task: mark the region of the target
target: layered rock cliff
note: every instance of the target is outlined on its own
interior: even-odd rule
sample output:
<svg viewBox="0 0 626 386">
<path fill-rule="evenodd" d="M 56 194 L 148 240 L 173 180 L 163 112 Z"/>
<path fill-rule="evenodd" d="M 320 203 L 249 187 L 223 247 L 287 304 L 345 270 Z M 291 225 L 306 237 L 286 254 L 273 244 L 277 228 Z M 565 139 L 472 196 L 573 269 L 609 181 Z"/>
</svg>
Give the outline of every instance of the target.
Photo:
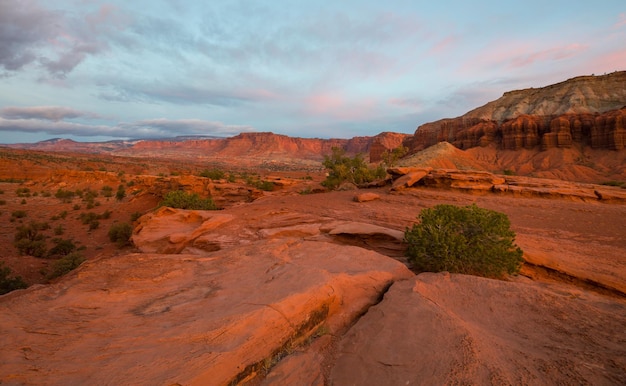
<svg viewBox="0 0 626 386">
<path fill-rule="evenodd" d="M 436 121 L 419 126 L 413 138 L 407 143 L 411 150 L 417 151 L 443 141 L 447 141 L 462 149 L 493 144 L 502 149 L 534 149 L 567 148 L 577 143 L 599 149 L 620 150 L 626 146 L 626 70 L 602 76 L 582 76 L 541 88 L 535 88 L 506 92 L 501 98 L 471 111 L 460 117 Z"/>
</svg>

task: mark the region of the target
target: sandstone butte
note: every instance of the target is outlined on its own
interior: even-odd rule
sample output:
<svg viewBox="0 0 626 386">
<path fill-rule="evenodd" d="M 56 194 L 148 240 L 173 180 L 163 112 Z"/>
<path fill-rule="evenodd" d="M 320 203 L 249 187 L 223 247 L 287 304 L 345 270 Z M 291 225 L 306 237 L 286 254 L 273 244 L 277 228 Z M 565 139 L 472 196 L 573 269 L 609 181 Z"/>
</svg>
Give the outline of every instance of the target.
<svg viewBox="0 0 626 386">
<path fill-rule="evenodd" d="M 545 87 L 506 92 L 501 98 L 471 111 L 460 117 L 444 119 L 422 125 L 415 132 L 415 136 L 407 141 L 408 147 L 414 151 L 423 149 L 442 141 L 446 141 L 461 149 L 487 146 L 492 144 L 503 150 L 568 148 L 583 145 L 598 149 L 620 150 L 626 146 L 626 70 L 600 76 L 583 76 Z"/>
</svg>

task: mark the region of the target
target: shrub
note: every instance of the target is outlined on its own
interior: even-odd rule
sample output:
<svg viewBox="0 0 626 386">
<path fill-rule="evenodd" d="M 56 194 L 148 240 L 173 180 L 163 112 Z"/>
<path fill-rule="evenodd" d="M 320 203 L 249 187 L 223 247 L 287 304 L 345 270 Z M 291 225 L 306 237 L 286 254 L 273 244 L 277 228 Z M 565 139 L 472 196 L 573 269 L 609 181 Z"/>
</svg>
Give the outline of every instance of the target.
<svg viewBox="0 0 626 386">
<path fill-rule="evenodd" d="M 72 252 L 56 261 L 53 265 L 53 270 L 48 274 L 47 279 L 53 279 L 62 276 L 77 268 L 80 264 L 86 260 L 80 253 L 76 252 Z"/>
<path fill-rule="evenodd" d="M 120 184 L 116 193 L 116 199 L 119 201 L 123 200 L 126 196 L 126 192 L 124 186 Z"/>
<path fill-rule="evenodd" d="M 17 197 L 29 197 L 31 196 L 29 188 L 18 188 L 16 191 Z"/>
<path fill-rule="evenodd" d="M 112 197 L 113 193 L 113 188 L 110 186 L 103 186 L 101 190 L 104 197 Z"/>
<path fill-rule="evenodd" d="M 64 229 L 62 225 L 58 225 L 58 226 L 54 228 L 54 234 L 58 236 L 63 234 L 64 233 Z"/>
<path fill-rule="evenodd" d="M 513 170 L 509 169 L 505 169 L 504 171 L 503 169 L 503 174 L 508 176 L 512 176 L 516 174 L 515 173 Z"/>
<path fill-rule="evenodd" d="M 52 240 L 56 245 L 49 250 L 47 255 L 48 257 L 65 256 L 75 251 L 76 246 L 72 240 L 67 240 L 56 238 Z"/>
<path fill-rule="evenodd" d="M 62 202 L 67 203 L 71 202 L 74 197 L 76 193 L 71 191 L 67 191 L 60 188 L 55 194 L 55 197 L 61 200 Z"/>
<path fill-rule="evenodd" d="M 12 270 L 4 265 L 4 262 L 0 261 L 0 295 L 2 295 L 17 289 L 27 288 L 27 285 L 20 276 L 11 277 Z"/>
<path fill-rule="evenodd" d="M 199 176 L 209 178 L 213 180 L 217 180 L 224 179 L 226 174 L 222 171 L 218 169 L 214 169 L 210 170 L 206 169 L 202 171 L 201 171 L 199 175 Z"/>
<path fill-rule="evenodd" d="M 387 167 L 392 167 L 396 164 L 398 160 L 405 156 L 408 152 L 408 148 L 407 148 L 402 145 L 392 150 L 385 150 L 382 155 L 382 159 L 384 163 Z"/>
<path fill-rule="evenodd" d="M 159 204 L 159 206 L 165 206 L 182 209 L 205 210 L 216 210 L 217 208 L 215 204 L 211 198 L 201 199 L 197 193 L 187 193 L 181 190 L 169 191 L 164 198 Z"/>
<path fill-rule="evenodd" d="M 138 220 L 142 215 L 142 213 L 140 212 L 135 212 L 131 214 L 131 221 L 133 222 Z"/>
<path fill-rule="evenodd" d="M 132 234 L 133 229 L 131 225 L 127 223 L 116 223 L 111 226 L 108 233 L 109 238 L 112 242 L 116 242 L 120 247 L 130 244 L 130 238 Z"/>
<path fill-rule="evenodd" d="M 46 244 L 44 240 L 34 240 L 22 239 L 13 243 L 21 255 L 28 255 L 40 258 L 45 257 L 47 253 Z"/>
<path fill-rule="evenodd" d="M 17 228 L 17 232 L 14 238 L 14 244 L 20 254 L 25 255 L 30 255 L 36 257 L 45 257 L 47 253 L 47 247 L 45 241 L 45 236 L 40 232 L 51 228 L 48 223 L 42 223 L 32 222 L 28 225 L 24 225 Z"/>
<path fill-rule="evenodd" d="M 26 217 L 27 215 L 26 211 L 20 210 L 12 212 L 12 217 L 20 219 Z"/>
<path fill-rule="evenodd" d="M 254 181 L 250 181 L 249 185 L 250 184 L 258 189 L 265 191 L 273 191 L 275 185 L 271 181 L 261 180 L 258 180 Z"/>
<path fill-rule="evenodd" d="M 478 207 L 474 204 L 464 207 L 449 205 L 438 205 L 430 209 L 424 209 L 417 218 L 421 221 L 405 231 L 405 240 L 408 244 L 407 254 L 415 269 L 421 271 L 446 271 L 496 278 L 519 272 L 522 262 L 522 250 L 514 244 L 515 233 L 510 229 L 510 223 L 506 214 Z"/>
<path fill-rule="evenodd" d="M 325 156 L 323 164 L 328 171 L 328 175 L 325 181 L 322 182 L 322 185 L 330 189 L 335 189 L 344 182 L 347 181 L 357 185 L 385 177 L 386 173 L 383 167 L 373 168 L 369 168 L 365 162 L 362 155 L 358 154 L 353 158 L 345 156 L 345 150 L 340 148 L 334 147 L 330 156 Z"/>
</svg>

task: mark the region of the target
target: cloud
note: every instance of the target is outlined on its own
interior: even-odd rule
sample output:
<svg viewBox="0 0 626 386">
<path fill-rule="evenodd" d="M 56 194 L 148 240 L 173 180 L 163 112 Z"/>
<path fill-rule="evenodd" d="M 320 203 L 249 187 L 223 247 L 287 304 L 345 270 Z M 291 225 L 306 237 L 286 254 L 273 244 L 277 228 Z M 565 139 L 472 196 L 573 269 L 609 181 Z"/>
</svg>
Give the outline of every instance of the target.
<svg viewBox="0 0 626 386">
<path fill-rule="evenodd" d="M 182 105 L 203 104 L 217 106 L 235 106 L 247 102 L 252 102 L 275 99 L 277 96 L 271 90 L 247 88 L 239 89 L 235 88 L 229 89 L 223 88 L 219 86 L 207 87 L 188 85 L 184 82 L 174 84 L 147 84 L 141 83 L 124 85 L 115 87 L 112 91 L 103 92 L 99 94 L 100 98 L 110 101 L 122 101 L 127 102 L 132 101 L 149 102 L 164 102 Z"/>
<path fill-rule="evenodd" d="M 19 114 L 13 115 L 18 118 L 7 119 L 0 116 L 0 131 L 35 133 L 44 133 L 57 136 L 66 135 L 72 135 L 82 137 L 99 137 L 106 136 L 118 138 L 147 138 L 170 137 L 181 135 L 203 135 L 230 136 L 245 132 L 255 131 L 254 127 L 242 125 L 230 125 L 215 121 L 209 121 L 194 119 L 159 119 L 143 120 L 127 123 L 122 122 L 115 125 L 92 125 L 65 121 L 60 118 L 70 118 L 75 117 L 68 108 L 65 114 L 61 114 L 61 108 L 57 108 L 56 115 L 50 115 L 50 111 L 38 115 L 31 112 L 26 118 L 21 118 Z"/>
<path fill-rule="evenodd" d="M 0 1 L 0 66 L 10 71 L 15 71 L 37 60 L 39 56 L 38 49 L 45 44 L 47 38 L 58 36 L 60 32 L 58 25 L 61 19 L 60 15 L 42 8 L 34 1 L 27 0 L 23 1 Z"/>
<path fill-rule="evenodd" d="M 169 137 L 177 135 L 205 135 L 228 136 L 236 135 L 242 132 L 249 132 L 255 130 L 251 126 L 239 125 L 228 125 L 221 122 L 195 119 L 182 119 L 174 120 L 162 118 L 158 119 L 144 120 L 129 123 L 123 123 L 116 126 L 127 133 L 126 137 L 144 137 L 165 136 Z"/>
<path fill-rule="evenodd" d="M 54 106 L 44 106 L 18 107 L 10 106 L 0 109 L 0 116 L 9 119 L 40 119 L 54 121 L 59 121 L 64 119 L 83 118 L 98 118 L 101 117 L 97 114 L 89 112 L 81 111 L 66 107 Z"/>
<path fill-rule="evenodd" d="M 619 29 L 625 26 L 626 26 L 626 13 L 620 13 L 618 17 L 618 21 L 613 25 L 613 29 Z"/>
<path fill-rule="evenodd" d="M 53 77 L 63 78 L 89 56 L 98 54 L 109 49 L 108 39 L 119 33 L 128 22 L 126 16 L 111 5 L 102 5 L 96 12 L 89 13 L 52 11 L 43 7 L 35 0 L 8 0 L 0 2 L 0 66 L 10 72 L 18 71 L 30 64 L 37 64 Z"/>
<path fill-rule="evenodd" d="M 518 55 L 514 53 L 507 59 L 510 68 L 514 68 L 525 67 L 533 64 L 536 62 L 551 61 L 555 61 L 573 57 L 586 50 L 589 46 L 574 43 L 564 46 L 551 47 L 543 50 L 523 53 Z"/>
<path fill-rule="evenodd" d="M 411 97 L 409 98 L 390 98 L 388 101 L 389 104 L 400 107 L 405 107 L 415 109 L 420 109 L 425 103 L 424 98 L 416 97 Z"/>
</svg>

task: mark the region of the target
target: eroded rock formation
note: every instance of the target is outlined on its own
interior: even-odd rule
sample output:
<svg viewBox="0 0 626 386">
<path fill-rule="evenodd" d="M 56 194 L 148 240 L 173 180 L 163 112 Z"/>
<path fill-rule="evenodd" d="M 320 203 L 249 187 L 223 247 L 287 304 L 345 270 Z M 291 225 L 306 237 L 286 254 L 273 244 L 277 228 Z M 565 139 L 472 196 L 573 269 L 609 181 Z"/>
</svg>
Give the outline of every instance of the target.
<svg viewBox="0 0 626 386">
<path fill-rule="evenodd" d="M 574 142 L 600 149 L 619 150 L 626 146 L 626 70 L 602 76 L 583 76 L 543 88 L 519 90 L 505 93 L 501 98 L 469 112 L 459 118 L 445 119 L 422 125 L 416 131 L 413 139 L 407 142 L 413 152 L 446 140 L 461 149 L 466 149 L 478 146 L 486 146 L 493 143 L 503 149 L 517 150 L 522 148 L 531 149 L 569 148 Z"/>
</svg>

